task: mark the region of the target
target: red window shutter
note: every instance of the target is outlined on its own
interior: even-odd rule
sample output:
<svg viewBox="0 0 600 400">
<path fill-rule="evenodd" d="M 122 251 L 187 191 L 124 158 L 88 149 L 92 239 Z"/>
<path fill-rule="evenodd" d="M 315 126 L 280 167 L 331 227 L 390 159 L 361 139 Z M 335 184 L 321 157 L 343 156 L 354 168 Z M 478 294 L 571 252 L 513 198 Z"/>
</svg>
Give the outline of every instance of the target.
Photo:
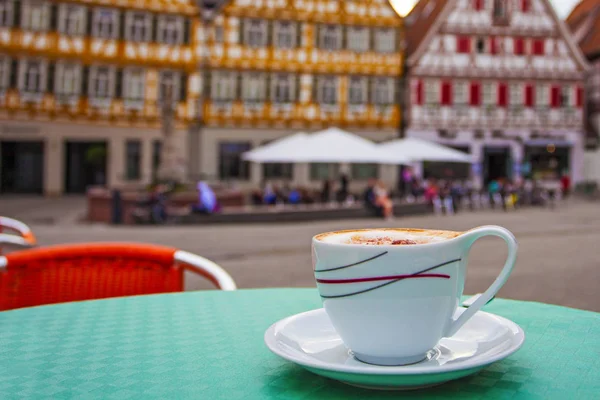
<svg viewBox="0 0 600 400">
<path fill-rule="evenodd" d="M 457 52 L 460 53 L 470 53 L 470 37 L 464 36 L 457 36 Z"/>
<path fill-rule="evenodd" d="M 531 7 L 530 1 L 528 0 L 521 0 L 521 11 L 525 13 L 529 11 Z"/>
<path fill-rule="evenodd" d="M 422 80 L 418 80 L 417 82 L 416 89 L 416 102 L 418 105 L 422 105 L 423 103 L 423 82 Z"/>
<path fill-rule="evenodd" d="M 492 36 L 491 38 L 490 36 L 490 53 L 493 54 L 497 54 L 497 42 L 496 38 Z"/>
<path fill-rule="evenodd" d="M 544 55 L 545 51 L 545 43 L 544 39 L 535 39 L 533 42 L 533 51 L 532 51 L 534 55 Z"/>
<path fill-rule="evenodd" d="M 532 84 L 527 84 L 525 88 L 525 106 L 528 107 L 532 107 L 534 104 L 534 88 Z"/>
<path fill-rule="evenodd" d="M 442 82 L 442 102 L 441 100 L 442 105 L 451 105 L 452 103 L 452 86 L 451 82 Z"/>
<path fill-rule="evenodd" d="M 560 107 L 560 87 L 558 86 L 552 86 L 551 89 L 551 105 L 553 108 Z"/>
<path fill-rule="evenodd" d="M 519 37 L 514 39 L 514 54 L 518 55 L 522 55 L 526 52 L 525 51 L 524 39 Z"/>
<path fill-rule="evenodd" d="M 508 92 L 508 88 L 506 83 L 500 83 L 498 87 L 498 106 L 502 107 L 506 107 L 507 106 Z"/>
<path fill-rule="evenodd" d="M 481 104 L 480 95 L 480 86 L 479 82 L 471 82 L 470 91 L 470 105 L 474 106 L 478 106 Z"/>
<path fill-rule="evenodd" d="M 484 1 L 485 0 L 473 0 L 473 8 L 478 11 L 479 11 L 483 9 Z"/>
<path fill-rule="evenodd" d="M 578 86 L 576 90 L 576 106 L 579 107 L 583 107 L 584 97 L 584 91 L 582 87 Z"/>
</svg>

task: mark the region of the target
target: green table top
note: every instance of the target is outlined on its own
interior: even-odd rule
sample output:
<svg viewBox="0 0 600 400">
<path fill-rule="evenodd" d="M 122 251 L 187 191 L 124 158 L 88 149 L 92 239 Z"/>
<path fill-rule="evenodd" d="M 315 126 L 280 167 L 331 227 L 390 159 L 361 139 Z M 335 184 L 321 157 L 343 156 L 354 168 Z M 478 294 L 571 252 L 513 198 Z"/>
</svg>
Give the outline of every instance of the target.
<svg viewBox="0 0 600 400">
<path fill-rule="evenodd" d="M 320 399 L 409 398 L 504 399 L 600 399 L 600 314 L 544 304 L 496 299 L 485 309 L 515 321 L 526 331 L 526 341 L 522 349 L 507 359 L 492 365 L 476 375 L 429 389 L 407 392 L 384 392 L 363 390 L 317 376 L 272 354 L 263 343 L 263 332 L 273 323 L 289 315 L 321 307 L 321 301 L 315 289 L 272 289 L 229 292 L 201 292 L 135 297 L 47 306 L 0 313 L 0 399 L 30 398 L 177 399 Z"/>
</svg>

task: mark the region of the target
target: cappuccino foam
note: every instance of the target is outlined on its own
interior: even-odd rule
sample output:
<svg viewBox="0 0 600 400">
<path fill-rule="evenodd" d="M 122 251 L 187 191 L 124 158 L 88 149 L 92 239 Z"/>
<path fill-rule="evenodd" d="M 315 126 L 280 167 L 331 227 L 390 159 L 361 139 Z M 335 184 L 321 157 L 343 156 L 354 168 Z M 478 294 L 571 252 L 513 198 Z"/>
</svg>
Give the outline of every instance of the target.
<svg viewBox="0 0 600 400">
<path fill-rule="evenodd" d="M 459 232 L 428 230 L 406 229 L 374 229 L 370 230 L 358 230 L 344 231 L 328 233 L 317 236 L 317 240 L 327 243 L 338 244 L 381 245 L 415 245 L 436 243 L 451 239 L 459 235 Z"/>
</svg>

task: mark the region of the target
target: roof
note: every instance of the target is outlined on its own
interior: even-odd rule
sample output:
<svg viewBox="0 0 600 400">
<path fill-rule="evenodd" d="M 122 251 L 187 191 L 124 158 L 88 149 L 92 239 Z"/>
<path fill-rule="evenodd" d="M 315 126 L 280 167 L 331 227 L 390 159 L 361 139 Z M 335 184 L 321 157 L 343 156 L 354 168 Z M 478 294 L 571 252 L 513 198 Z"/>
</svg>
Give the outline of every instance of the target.
<svg viewBox="0 0 600 400">
<path fill-rule="evenodd" d="M 409 56 L 416 51 L 420 44 L 427 35 L 437 18 L 443 10 L 445 5 L 450 3 L 444 0 L 420 0 L 411 11 L 404 19 L 405 25 L 405 33 L 407 44 L 406 55 Z"/>
<path fill-rule="evenodd" d="M 577 41 L 583 53 L 589 58 L 600 54 L 600 0 L 583 0 L 576 6 L 566 20 L 569 27 L 579 41 Z"/>
</svg>

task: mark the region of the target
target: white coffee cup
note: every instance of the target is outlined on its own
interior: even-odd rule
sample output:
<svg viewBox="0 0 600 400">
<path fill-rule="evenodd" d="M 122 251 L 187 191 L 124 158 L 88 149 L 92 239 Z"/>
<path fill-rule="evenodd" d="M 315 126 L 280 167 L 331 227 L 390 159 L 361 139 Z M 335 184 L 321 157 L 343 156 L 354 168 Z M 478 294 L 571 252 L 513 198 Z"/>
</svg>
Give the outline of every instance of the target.
<svg viewBox="0 0 600 400">
<path fill-rule="evenodd" d="M 458 232 L 406 229 L 372 229 L 332 232 L 315 236 L 312 241 L 313 266 L 318 289 L 326 311 L 342 340 L 358 360 L 375 365 L 405 365 L 418 362 L 426 358 L 429 351 L 434 348 L 442 337 L 450 337 L 485 304 L 492 299 L 506 281 L 515 264 L 518 245 L 511 232 L 499 226 L 484 226 L 465 232 Z M 499 236 L 508 244 L 508 257 L 503 269 L 489 289 L 475 301 L 473 305 L 456 317 L 465 282 L 467 261 L 471 246 L 478 239 L 485 236 Z M 370 234 L 381 231 L 396 235 L 422 235 L 427 238 L 431 235 L 437 240 L 425 244 L 405 245 L 377 245 L 351 244 L 328 239 L 341 235 Z"/>
</svg>

